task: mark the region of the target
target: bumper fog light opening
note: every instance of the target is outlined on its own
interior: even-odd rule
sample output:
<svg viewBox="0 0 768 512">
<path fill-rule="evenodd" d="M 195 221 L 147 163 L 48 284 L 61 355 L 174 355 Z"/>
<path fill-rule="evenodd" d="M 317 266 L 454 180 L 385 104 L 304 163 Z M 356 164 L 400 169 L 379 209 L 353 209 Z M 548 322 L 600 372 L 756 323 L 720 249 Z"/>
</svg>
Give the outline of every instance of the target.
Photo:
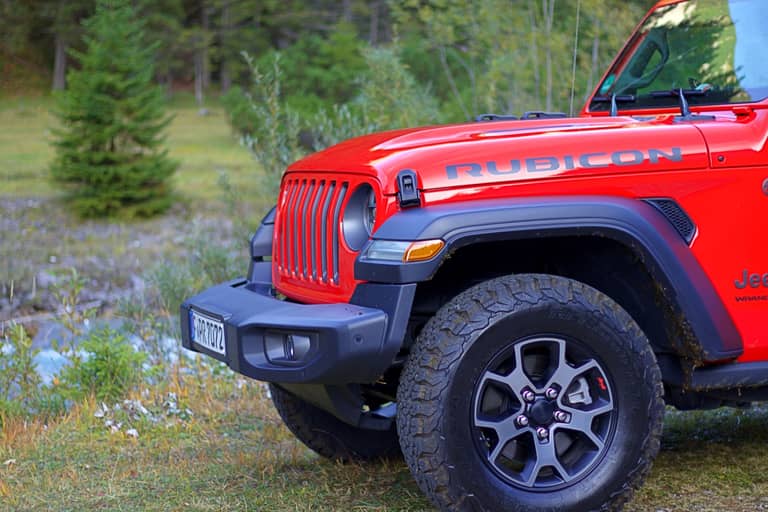
<svg viewBox="0 0 768 512">
<path fill-rule="evenodd" d="M 264 336 L 265 353 L 267 358 L 271 363 L 284 365 L 299 364 L 305 361 L 311 350 L 313 344 L 311 335 L 289 333 L 267 332 Z"/>
</svg>

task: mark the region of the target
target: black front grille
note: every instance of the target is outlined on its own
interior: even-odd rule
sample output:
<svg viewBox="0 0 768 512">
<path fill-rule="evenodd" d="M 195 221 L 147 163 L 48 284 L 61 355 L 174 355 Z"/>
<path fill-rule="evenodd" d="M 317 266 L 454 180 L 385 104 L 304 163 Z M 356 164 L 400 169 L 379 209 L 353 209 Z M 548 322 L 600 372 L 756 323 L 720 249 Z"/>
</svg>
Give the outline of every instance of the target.
<svg viewBox="0 0 768 512">
<path fill-rule="evenodd" d="M 673 199 L 644 199 L 647 203 L 653 206 L 662 213 L 678 232 L 689 245 L 692 241 L 696 232 L 696 226 L 683 209 Z"/>
<path fill-rule="evenodd" d="M 329 284 L 339 284 L 339 232 L 341 208 L 349 187 L 348 182 L 322 179 L 294 179 L 285 182 L 280 214 L 279 250 L 277 256 L 278 269 L 281 275 Z"/>
</svg>

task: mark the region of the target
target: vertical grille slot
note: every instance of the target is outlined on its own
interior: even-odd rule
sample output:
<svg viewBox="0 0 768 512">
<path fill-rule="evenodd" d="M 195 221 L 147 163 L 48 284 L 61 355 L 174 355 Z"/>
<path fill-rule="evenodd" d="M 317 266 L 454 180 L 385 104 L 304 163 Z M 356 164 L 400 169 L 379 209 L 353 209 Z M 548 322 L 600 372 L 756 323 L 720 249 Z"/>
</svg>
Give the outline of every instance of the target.
<svg viewBox="0 0 768 512">
<path fill-rule="evenodd" d="M 290 269 L 294 276 L 298 276 L 300 266 L 299 257 L 300 255 L 299 248 L 300 240 L 299 242 L 300 222 L 303 224 L 303 219 L 300 217 L 299 212 L 301 204 L 301 200 L 305 190 L 306 184 L 306 180 L 303 180 L 298 190 L 292 210 L 293 214 L 293 223 L 290 227 L 291 232 L 292 254 L 293 256 Z"/>
<path fill-rule="evenodd" d="M 318 236 L 317 228 L 318 206 L 321 198 L 325 190 L 325 179 L 319 182 L 318 188 L 313 201 L 311 209 L 312 213 L 311 222 L 311 241 L 310 245 L 311 255 L 311 278 L 316 281 L 318 276 L 317 257 L 317 234 Z"/>
<path fill-rule="evenodd" d="M 332 228 L 332 252 L 333 272 L 332 279 L 334 284 L 338 284 L 339 280 L 339 229 L 340 231 L 339 221 L 341 209 L 346 193 L 348 186 L 347 182 L 341 185 L 339 196 L 336 202 L 334 212 Z"/>
<path fill-rule="evenodd" d="M 286 181 L 285 186 L 280 195 L 279 212 L 281 220 L 281 227 L 278 232 L 278 250 L 276 256 L 276 263 L 280 272 L 284 270 L 285 253 L 286 249 L 285 232 L 284 222 L 282 222 L 282 218 L 286 211 L 286 204 L 291 190 L 290 181 Z"/>
<path fill-rule="evenodd" d="M 301 237 L 300 241 L 301 245 L 301 268 L 302 276 L 306 279 L 308 275 L 309 257 L 310 249 L 309 236 L 312 236 L 310 224 L 314 217 L 314 211 L 310 211 L 308 207 L 315 188 L 315 180 L 312 180 L 309 184 L 309 188 L 306 193 L 302 205 L 302 216 Z"/>
<path fill-rule="evenodd" d="M 336 181 L 330 181 L 329 188 L 323 206 L 320 220 L 321 224 L 321 280 L 326 283 L 328 279 L 328 239 L 327 235 L 328 225 L 328 215 L 332 198 L 336 190 Z"/>
<path fill-rule="evenodd" d="M 343 204 L 349 189 L 349 183 L 330 179 L 319 179 L 302 178 L 286 180 L 282 193 L 276 261 L 279 274 L 288 278 L 306 280 L 321 284 L 329 284 L 338 285 L 340 280 L 340 224 Z"/>
</svg>

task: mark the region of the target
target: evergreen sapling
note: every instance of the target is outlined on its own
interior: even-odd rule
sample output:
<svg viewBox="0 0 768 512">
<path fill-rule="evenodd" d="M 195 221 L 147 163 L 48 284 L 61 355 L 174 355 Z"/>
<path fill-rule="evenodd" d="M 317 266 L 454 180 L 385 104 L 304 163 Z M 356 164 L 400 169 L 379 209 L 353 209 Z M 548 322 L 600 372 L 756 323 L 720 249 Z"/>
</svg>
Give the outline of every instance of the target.
<svg viewBox="0 0 768 512">
<path fill-rule="evenodd" d="M 99 0 L 94 16 L 85 21 L 84 51 L 71 51 L 80 66 L 68 74 L 68 89 L 59 95 L 57 113 L 62 127 L 55 132 L 57 154 L 50 170 L 54 180 L 65 186 L 68 200 L 78 214 L 88 217 L 110 216 L 143 217 L 160 213 L 169 207 L 172 199 L 169 180 L 178 165 L 167 157 L 163 133 L 171 118 L 165 116 L 163 91 L 154 82 L 153 56 L 156 48 L 144 44 L 143 24 L 127 0 Z"/>
</svg>

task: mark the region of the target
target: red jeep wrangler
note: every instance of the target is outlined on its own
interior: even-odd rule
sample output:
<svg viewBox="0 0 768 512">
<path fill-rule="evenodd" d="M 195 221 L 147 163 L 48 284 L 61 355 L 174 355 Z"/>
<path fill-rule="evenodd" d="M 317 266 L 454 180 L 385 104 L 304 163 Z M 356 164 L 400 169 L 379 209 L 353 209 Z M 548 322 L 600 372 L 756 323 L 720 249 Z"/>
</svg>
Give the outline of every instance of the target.
<svg viewBox="0 0 768 512">
<path fill-rule="evenodd" d="M 659 449 L 665 403 L 685 410 L 768 400 L 768 243 L 760 236 L 761 219 L 768 219 L 768 67 L 766 63 L 768 3 L 763 0 L 663 0 L 650 10 L 577 117 L 534 111 L 520 117 L 486 115 L 469 124 L 400 130 L 355 138 L 294 163 L 284 174 L 278 202 L 252 239 L 249 276 L 208 289 L 184 303 L 180 315 L 184 346 L 226 362 L 235 372 L 270 383 L 274 404 L 290 430 L 306 445 L 328 458 L 368 459 L 402 452 L 421 489 L 442 510 L 619 510 L 642 481 Z"/>
</svg>

